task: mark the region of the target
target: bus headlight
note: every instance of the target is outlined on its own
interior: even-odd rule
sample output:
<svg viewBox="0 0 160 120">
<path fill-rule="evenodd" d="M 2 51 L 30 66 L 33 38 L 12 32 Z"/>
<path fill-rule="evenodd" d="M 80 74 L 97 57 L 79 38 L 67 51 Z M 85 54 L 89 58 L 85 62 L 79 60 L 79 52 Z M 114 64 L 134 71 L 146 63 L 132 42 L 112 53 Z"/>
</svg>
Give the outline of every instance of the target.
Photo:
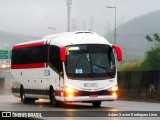
<svg viewBox="0 0 160 120">
<path fill-rule="evenodd" d="M 65 94 L 65 96 L 72 97 L 73 97 L 75 92 L 79 92 L 77 90 L 71 87 L 67 86 L 66 86 L 64 90 Z"/>
<path fill-rule="evenodd" d="M 117 96 L 118 86 L 116 85 L 108 89 L 108 91 L 111 91 L 111 95 L 113 96 Z"/>
<path fill-rule="evenodd" d="M 108 91 L 117 91 L 118 90 L 118 86 L 116 85 L 108 89 Z"/>
<path fill-rule="evenodd" d="M 74 91 L 74 89 L 70 87 L 66 87 L 65 90 L 65 92 L 69 93 L 73 93 Z"/>
</svg>

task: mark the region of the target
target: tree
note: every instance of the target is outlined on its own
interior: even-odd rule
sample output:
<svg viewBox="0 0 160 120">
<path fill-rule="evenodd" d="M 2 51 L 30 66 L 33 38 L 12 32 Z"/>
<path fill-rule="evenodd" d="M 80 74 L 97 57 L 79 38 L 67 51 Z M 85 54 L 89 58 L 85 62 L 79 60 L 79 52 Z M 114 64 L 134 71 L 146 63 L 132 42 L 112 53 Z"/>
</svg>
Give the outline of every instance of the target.
<svg viewBox="0 0 160 120">
<path fill-rule="evenodd" d="M 150 42 L 156 41 L 155 42 L 155 48 L 157 46 L 156 42 L 158 42 L 158 46 L 160 46 L 160 37 L 156 32 L 154 35 L 153 33 L 154 40 L 151 36 L 147 35 L 146 34 L 146 39 Z"/>
<path fill-rule="evenodd" d="M 154 36 L 155 40 L 156 41 L 160 43 L 160 39 L 159 35 L 155 33 L 153 36 Z"/>
<path fill-rule="evenodd" d="M 148 35 L 146 35 L 146 39 L 150 42 L 153 42 L 153 39 Z"/>
<path fill-rule="evenodd" d="M 160 59 L 160 47 L 156 47 L 158 48 L 153 48 L 147 52 L 146 53 L 145 58 L 142 64 L 142 68 L 145 70 L 160 70 L 160 61 L 159 63 Z"/>
<path fill-rule="evenodd" d="M 142 62 L 142 66 L 141 68 L 145 70 L 160 70 L 160 61 L 159 63 L 160 59 L 160 36 L 156 33 L 153 35 L 154 39 L 152 38 L 148 35 L 147 34 L 146 39 L 150 42 L 156 41 L 155 42 L 155 48 L 153 48 L 147 52 L 146 52 L 144 61 Z M 158 42 L 158 45 L 156 45 L 156 42 Z"/>
</svg>

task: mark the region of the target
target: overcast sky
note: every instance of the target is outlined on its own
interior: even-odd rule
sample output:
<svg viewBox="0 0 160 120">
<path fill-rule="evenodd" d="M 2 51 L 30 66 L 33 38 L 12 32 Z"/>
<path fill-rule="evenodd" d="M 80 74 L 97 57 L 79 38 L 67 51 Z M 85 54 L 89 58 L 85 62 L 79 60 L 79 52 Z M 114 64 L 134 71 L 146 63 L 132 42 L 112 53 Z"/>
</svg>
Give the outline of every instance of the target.
<svg viewBox="0 0 160 120">
<path fill-rule="evenodd" d="M 63 32 L 67 31 L 67 11 L 66 0 L 0 0 L 0 31 L 18 33 L 33 36 L 45 36 L 53 33 L 54 29 L 48 29 L 48 27 L 56 28 L 56 33 Z M 112 30 L 114 27 L 114 9 L 109 9 L 104 6 L 117 6 L 117 24 L 119 25 L 128 21 L 134 18 L 160 9 L 160 0 L 72 0 L 72 10 L 71 12 L 72 24 L 71 26 L 72 30 L 88 30 L 92 28 L 92 30 L 102 35 L 104 35 L 108 30 Z"/>
</svg>

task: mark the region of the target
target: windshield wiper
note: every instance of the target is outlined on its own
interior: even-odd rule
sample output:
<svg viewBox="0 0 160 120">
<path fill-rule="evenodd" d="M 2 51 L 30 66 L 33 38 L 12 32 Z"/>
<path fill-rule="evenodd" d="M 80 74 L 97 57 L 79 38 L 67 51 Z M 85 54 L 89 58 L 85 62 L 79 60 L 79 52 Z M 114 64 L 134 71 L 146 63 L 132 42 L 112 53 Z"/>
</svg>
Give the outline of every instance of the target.
<svg viewBox="0 0 160 120">
<path fill-rule="evenodd" d="M 101 68 L 106 71 L 109 76 L 113 78 L 114 76 L 110 73 L 106 67 L 100 65 L 94 64 L 92 65 L 94 65 L 100 68 Z"/>
</svg>

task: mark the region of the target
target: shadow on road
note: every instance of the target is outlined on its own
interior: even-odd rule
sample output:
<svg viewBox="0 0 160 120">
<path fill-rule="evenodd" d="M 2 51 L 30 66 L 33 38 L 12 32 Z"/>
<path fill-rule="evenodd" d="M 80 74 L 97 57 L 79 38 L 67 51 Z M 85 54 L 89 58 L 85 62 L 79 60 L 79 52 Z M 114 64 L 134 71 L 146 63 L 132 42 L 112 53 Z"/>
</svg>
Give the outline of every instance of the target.
<svg viewBox="0 0 160 120">
<path fill-rule="evenodd" d="M 69 110 L 67 109 L 74 110 L 100 110 L 105 111 L 103 110 L 108 111 L 110 111 L 115 109 L 116 108 L 108 107 L 103 106 L 103 105 L 102 103 L 101 107 L 97 108 L 94 108 L 91 103 L 79 103 L 81 102 L 77 103 L 64 103 L 60 105 L 57 107 L 56 107 L 52 105 L 50 105 L 49 101 L 41 102 L 37 101 L 36 103 L 32 103 L 32 105 L 38 106 L 42 106 L 50 108 L 62 108 L 64 110 Z"/>
</svg>

